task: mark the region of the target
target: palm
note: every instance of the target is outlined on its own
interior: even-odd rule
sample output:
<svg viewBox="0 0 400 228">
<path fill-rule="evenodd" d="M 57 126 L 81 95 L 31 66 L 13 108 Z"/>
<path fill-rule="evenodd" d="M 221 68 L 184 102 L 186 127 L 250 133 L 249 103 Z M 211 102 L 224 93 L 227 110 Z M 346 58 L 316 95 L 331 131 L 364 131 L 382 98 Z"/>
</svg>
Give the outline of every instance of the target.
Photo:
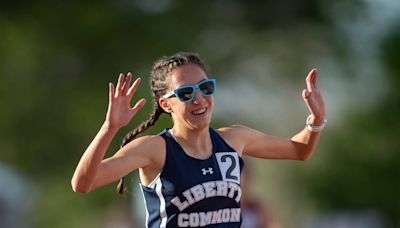
<svg viewBox="0 0 400 228">
<path fill-rule="evenodd" d="M 116 87 L 111 83 L 109 85 L 109 104 L 106 119 L 111 126 L 116 128 L 120 128 L 128 124 L 139 109 L 143 107 L 145 100 L 143 98 L 136 103 L 132 109 L 131 106 L 131 101 L 136 89 L 140 82 L 140 78 L 136 79 L 130 87 L 130 85 L 132 78 L 132 74 L 128 73 L 125 79 L 124 76 L 121 72 Z"/>
<path fill-rule="evenodd" d="M 325 103 L 323 99 L 322 95 L 318 88 L 316 86 L 317 71 L 316 69 L 312 69 L 306 78 L 307 89 L 304 89 L 302 94 L 305 102 L 311 114 L 312 114 L 317 118 L 322 119 L 324 118 L 326 114 L 326 110 Z"/>
</svg>

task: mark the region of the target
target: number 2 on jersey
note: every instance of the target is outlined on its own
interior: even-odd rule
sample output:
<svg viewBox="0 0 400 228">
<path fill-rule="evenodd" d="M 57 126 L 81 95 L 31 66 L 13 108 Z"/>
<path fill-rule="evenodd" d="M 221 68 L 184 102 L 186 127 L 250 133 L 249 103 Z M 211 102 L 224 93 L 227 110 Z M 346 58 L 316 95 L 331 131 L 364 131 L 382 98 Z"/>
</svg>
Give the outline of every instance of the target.
<svg viewBox="0 0 400 228">
<path fill-rule="evenodd" d="M 234 152 L 220 152 L 215 154 L 217 158 L 218 163 L 222 176 L 222 180 L 227 181 L 234 182 L 240 184 L 240 168 L 238 154 Z"/>
</svg>

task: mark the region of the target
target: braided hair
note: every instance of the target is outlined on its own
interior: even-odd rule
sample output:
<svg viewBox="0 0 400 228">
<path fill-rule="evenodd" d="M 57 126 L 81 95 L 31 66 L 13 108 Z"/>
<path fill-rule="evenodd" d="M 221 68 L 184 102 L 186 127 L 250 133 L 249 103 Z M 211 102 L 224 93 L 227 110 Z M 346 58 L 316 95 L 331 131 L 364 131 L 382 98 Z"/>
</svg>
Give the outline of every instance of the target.
<svg viewBox="0 0 400 228">
<path fill-rule="evenodd" d="M 161 115 L 161 114 L 166 113 L 160 106 L 158 101 L 162 96 L 166 94 L 169 87 L 169 82 L 168 77 L 170 72 L 175 69 L 181 66 L 189 64 L 194 64 L 200 67 L 207 74 L 208 70 L 206 65 L 199 57 L 196 53 L 192 53 L 181 52 L 171 56 L 164 56 L 155 62 L 152 69 L 150 73 L 150 84 L 153 100 L 153 110 L 147 120 L 141 123 L 138 127 L 127 134 L 122 141 L 121 148 L 127 144 L 132 141 L 140 134 L 150 127 L 154 125 Z M 125 177 L 122 177 L 119 182 L 117 186 L 117 192 L 120 194 L 124 194 L 125 190 L 124 185 L 124 181 Z"/>
</svg>

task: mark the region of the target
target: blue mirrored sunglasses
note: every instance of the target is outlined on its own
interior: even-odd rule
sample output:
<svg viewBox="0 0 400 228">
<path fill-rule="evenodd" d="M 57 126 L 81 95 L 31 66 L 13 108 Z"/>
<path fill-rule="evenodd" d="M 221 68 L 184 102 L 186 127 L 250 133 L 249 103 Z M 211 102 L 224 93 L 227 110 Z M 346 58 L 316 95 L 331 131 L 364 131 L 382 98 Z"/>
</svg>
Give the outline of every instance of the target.
<svg viewBox="0 0 400 228">
<path fill-rule="evenodd" d="M 214 79 L 208 79 L 191 86 L 182 86 L 171 91 L 164 95 L 163 98 L 169 98 L 175 95 L 181 102 L 188 102 L 194 99 L 196 89 L 201 92 L 202 96 L 210 96 L 214 94 L 216 87 L 216 80 Z"/>
</svg>

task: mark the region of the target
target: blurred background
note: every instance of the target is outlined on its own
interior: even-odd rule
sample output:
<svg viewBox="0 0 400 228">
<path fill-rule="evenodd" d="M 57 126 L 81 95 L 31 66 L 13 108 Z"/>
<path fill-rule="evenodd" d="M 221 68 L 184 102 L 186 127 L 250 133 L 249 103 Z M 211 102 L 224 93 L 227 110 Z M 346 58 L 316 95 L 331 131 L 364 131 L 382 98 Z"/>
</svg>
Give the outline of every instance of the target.
<svg viewBox="0 0 400 228">
<path fill-rule="evenodd" d="M 292 228 L 385 228 L 400 227 L 400 120 L 400 1 L 394 0 L 329 0 L 233 1 L 132 0 L 98 1 L 28 1 L 17 0 L 0 2 L 0 227 L 108 227 L 143 227 L 144 213 L 140 207 L 143 203 L 138 187 L 137 173 L 132 174 L 130 196 L 118 197 L 113 184 L 86 195 L 74 193 L 70 186 L 70 180 L 80 157 L 99 129 L 105 117 L 108 100 L 108 82 L 115 81 L 119 73 L 131 71 L 144 80 L 133 101 L 145 97 L 150 100 L 148 74 L 154 61 L 160 57 L 182 51 L 197 52 L 210 65 L 212 75 L 218 80 L 213 128 L 237 123 L 246 125 L 276 136 L 290 137 L 304 127 L 308 112 L 301 97 L 305 77 L 312 67 L 319 68 L 318 84 L 327 104 L 329 121 L 314 155 L 306 162 L 247 159 L 253 180 L 249 189 L 252 195 L 266 206 L 277 227 Z M 122 129 L 106 155 L 110 156 L 117 150 L 124 134 L 148 117 L 152 105 L 148 102 L 128 127 Z M 171 125 L 169 118 L 163 118 L 146 133 L 154 134 Z"/>
</svg>

